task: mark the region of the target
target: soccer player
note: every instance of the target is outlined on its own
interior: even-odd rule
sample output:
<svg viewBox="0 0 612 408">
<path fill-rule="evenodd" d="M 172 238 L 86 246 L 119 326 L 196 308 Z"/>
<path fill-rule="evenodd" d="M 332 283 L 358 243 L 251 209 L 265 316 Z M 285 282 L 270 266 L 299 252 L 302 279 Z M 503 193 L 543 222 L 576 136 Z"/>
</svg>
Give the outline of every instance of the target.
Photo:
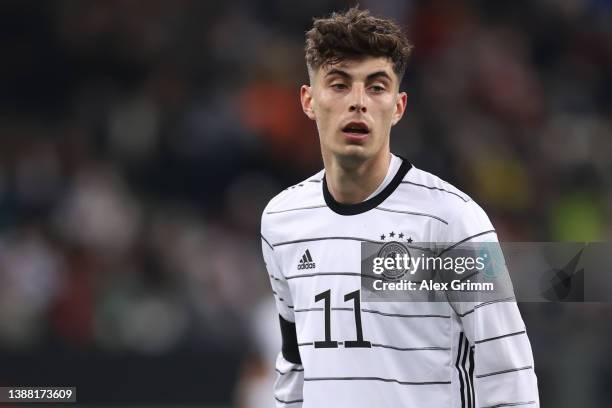
<svg viewBox="0 0 612 408">
<path fill-rule="evenodd" d="M 261 230 L 263 254 L 279 313 L 283 345 L 276 362 L 277 378 L 273 392 L 277 407 L 339 408 L 378 407 L 489 407 L 540 406 L 531 347 L 515 300 L 453 304 L 449 302 L 366 302 L 361 299 L 361 242 L 428 242 L 453 243 L 455 247 L 475 242 L 497 242 L 496 233 L 484 211 L 466 194 L 390 152 L 390 131 L 405 112 L 407 96 L 399 88 L 411 47 L 398 26 L 389 20 L 373 17 L 368 11 L 353 8 L 344 13 L 333 13 L 330 18 L 316 19 L 306 36 L 306 58 L 310 84 L 301 86 L 301 101 L 304 113 L 316 123 L 325 169 L 275 196 L 263 211 Z"/>
</svg>

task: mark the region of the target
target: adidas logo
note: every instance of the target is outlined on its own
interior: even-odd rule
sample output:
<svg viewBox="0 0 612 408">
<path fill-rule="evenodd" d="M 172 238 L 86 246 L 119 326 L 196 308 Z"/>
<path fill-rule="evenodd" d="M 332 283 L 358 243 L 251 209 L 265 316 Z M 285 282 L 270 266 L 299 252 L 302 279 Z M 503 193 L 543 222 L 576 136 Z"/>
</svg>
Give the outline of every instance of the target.
<svg viewBox="0 0 612 408">
<path fill-rule="evenodd" d="M 314 269 L 316 266 L 315 262 L 314 262 L 308 249 L 307 249 L 304 253 L 301 259 L 298 264 L 297 268 L 298 270 L 307 269 Z"/>
</svg>

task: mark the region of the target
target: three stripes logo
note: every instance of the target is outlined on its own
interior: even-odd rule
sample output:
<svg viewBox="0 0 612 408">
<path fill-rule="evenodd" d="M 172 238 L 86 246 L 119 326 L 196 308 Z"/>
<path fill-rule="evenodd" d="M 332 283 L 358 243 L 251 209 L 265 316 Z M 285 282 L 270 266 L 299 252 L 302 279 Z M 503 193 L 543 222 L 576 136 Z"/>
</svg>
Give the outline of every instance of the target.
<svg viewBox="0 0 612 408">
<path fill-rule="evenodd" d="M 316 266 L 315 262 L 314 262 L 308 249 L 307 248 L 298 264 L 297 268 L 298 270 L 309 269 L 314 269 Z"/>
<path fill-rule="evenodd" d="M 474 348 L 469 343 L 463 332 L 461 332 L 460 335 L 456 362 L 455 366 L 458 372 L 460 384 L 461 408 L 475 408 L 474 372 Z"/>
</svg>

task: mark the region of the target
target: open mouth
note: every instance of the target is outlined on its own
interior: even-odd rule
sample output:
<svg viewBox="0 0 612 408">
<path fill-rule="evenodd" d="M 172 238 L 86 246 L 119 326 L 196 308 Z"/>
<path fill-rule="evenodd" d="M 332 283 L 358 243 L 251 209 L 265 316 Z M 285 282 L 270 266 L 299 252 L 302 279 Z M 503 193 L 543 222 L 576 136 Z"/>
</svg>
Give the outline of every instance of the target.
<svg viewBox="0 0 612 408">
<path fill-rule="evenodd" d="M 368 127 L 366 123 L 360 122 L 350 122 L 342 128 L 342 132 L 348 137 L 354 139 L 363 139 L 370 132 Z"/>
</svg>

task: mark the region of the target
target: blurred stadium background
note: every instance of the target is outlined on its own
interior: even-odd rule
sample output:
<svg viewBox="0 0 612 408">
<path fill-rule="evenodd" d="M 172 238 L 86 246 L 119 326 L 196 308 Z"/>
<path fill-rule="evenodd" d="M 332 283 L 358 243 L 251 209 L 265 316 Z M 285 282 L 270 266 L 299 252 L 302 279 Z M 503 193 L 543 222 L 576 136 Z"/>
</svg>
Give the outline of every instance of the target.
<svg viewBox="0 0 612 408">
<path fill-rule="evenodd" d="M 212 2 L 184 0 L 7 1 L 0 2 L 0 385 L 77 385 L 80 406 L 152 406 L 249 407 L 271 406 L 267 389 L 277 338 L 276 313 L 270 308 L 271 292 L 260 254 L 259 217 L 265 203 L 276 193 L 322 168 L 315 128 L 300 111 L 297 88 L 307 80 L 302 47 L 311 18 L 349 7 L 346 1 L 316 0 L 301 2 L 270 0 Z M 360 5 L 404 24 L 416 48 L 403 85 L 409 96 L 407 115 L 392 133 L 393 150 L 471 194 L 488 211 L 503 241 L 609 241 L 612 195 L 612 0 L 456 1 L 363 1 Z M 610 407 L 612 400 L 612 329 L 610 304 L 523 304 L 522 308 L 534 350 L 543 407 Z"/>
</svg>

